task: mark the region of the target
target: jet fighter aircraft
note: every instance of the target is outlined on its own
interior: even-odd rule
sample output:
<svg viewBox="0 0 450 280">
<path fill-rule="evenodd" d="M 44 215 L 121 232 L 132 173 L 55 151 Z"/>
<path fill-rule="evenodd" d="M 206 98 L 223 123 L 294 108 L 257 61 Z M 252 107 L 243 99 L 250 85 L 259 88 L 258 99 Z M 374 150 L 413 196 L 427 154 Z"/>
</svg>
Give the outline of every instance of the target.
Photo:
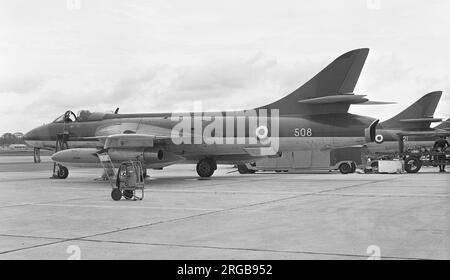
<svg viewBox="0 0 450 280">
<path fill-rule="evenodd" d="M 93 113 L 82 111 L 77 115 L 69 111 L 51 123 L 32 130 L 25 135 L 25 142 L 37 148 L 55 148 L 56 134 L 66 134 L 67 149 L 54 153 L 52 159 L 57 163 L 68 166 L 99 166 L 98 151 L 107 152 L 115 165 L 129 159 L 139 160 L 148 168 L 161 168 L 178 162 L 197 163 L 197 174 L 202 177 L 210 177 L 219 164 L 239 164 L 257 160 L 259 158 L 280 156 L 283 151 L 326 149 L 364 144 L 375 140 L 377 119 L 348 113 L 349 105 L 369 102 L 365 95 L 358 95 L 353 92 L 370 49 L 364 48 L 348 52 L 340 56 L 306 83 L 288 95 L 270 104 L 249 110 L 224 112 L 157 113 L 149 114 L 115 114 Z"/>
<path fill-rule="evenodd" d="M 407 108 L 395 116 L 385 121 L 378 124 L 377 129 L 377 134 L 373 143 L 367 143 L 368 153 L 397 152 L 399 148 L 399 135 L 402 135 L 404 141 L 405 149 L 425 146 L 432 147 L 436 138 L 435 134 L 436 130 L 445 129 L 445 122 L 434 128 L 430 128 L 431 122 L 439 122 L 443 120 L 433 116 L 442 94 L 442 91 L 434 91 L 425 95 Z M 415 135 L 408 136 L 408 131 Z"/>
</svg>

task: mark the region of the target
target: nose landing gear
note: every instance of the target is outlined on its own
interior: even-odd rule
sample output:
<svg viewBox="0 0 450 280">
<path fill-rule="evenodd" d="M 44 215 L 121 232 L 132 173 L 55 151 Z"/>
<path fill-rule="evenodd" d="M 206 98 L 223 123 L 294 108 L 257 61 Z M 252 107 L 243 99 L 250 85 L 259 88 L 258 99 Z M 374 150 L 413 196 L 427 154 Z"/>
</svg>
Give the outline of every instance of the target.
<svg viewBox="0 0 450 280">
<path fill-rule="evenodd" d="M 53 172 L 52 177 L 49 178 L 54 179 L 65 179 L 68 177 L 69 173 L 68 169 L 64 166 L 55 162 L 54 161 Z M 69 134 L 66 132 L 61 134 L 57 134 L 56 137 L 55 152 L 62 151 L 60 150 L 68 149 L 68 145 L 67 140 L 68 142 Z"/>
<path fill-rule="evenodd" d="M 68 168 L 62 165 L 58 164 L 55 163 L 54 166 L 53 170 L 53 174 L 51 178 L 50 176 L 50 179 L 65 179 L 68 177 L 69 173 Z"/>
</svg>

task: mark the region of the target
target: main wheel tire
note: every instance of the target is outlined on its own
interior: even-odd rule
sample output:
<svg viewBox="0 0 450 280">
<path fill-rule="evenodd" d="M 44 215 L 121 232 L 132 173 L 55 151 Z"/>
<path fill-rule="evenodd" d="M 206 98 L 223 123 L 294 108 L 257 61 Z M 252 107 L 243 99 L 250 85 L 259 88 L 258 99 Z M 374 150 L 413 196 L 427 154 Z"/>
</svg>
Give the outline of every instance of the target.
<svg viewBox="0 0 450 280">
<path fill-rule="evenodd" d="M 114 201 L 118 201 L 120 200 L 122 196 L 122 192 L 117 188 L 113 189 L 111 193 L 111 197 Z"/>
<path fill-rule="evenodd" d="M 59 166 L 58 174 L 58 178 L 61 179 L 66 179 L 68 176 L 69 175 L 69 171 L 68 171 L 67 167 L 63 166 Z"/>
<path fill-rule="evenodd" d="M 339 166 L 339 171 L 343 174 L 347 174 L 351 172 L 352 168 L 348 163 L 345 162 L 343 163 Z"/>
<path fill-rule="evenodd" d="M 409 157 L 405 159 L 405 169 L 407 173 L 417 173 L 421 168 L 421 162 L 418 158 L 414 157 Z"/>
<path fill-rule="evenodd" d="M 133 191 L 131 190 L 124 190 L 122 194 L 125 199 L 132 199 L 134 195 Z"/>
<path fill-rule="evenodd" d="M 201 159 L 197 164 L 196 170 L 199 176 L 204 178 L 212 176 L 216 168 L 214 160 L 210 159 Z"/>
<path fill-rule="evenodd" d="M 245 174 L 249 173 L 249 171 L 248 167 L 244 164 L 239 164 L 238 166 L 237 164 L 238 172 L 241 174 Z"/>
</svg>

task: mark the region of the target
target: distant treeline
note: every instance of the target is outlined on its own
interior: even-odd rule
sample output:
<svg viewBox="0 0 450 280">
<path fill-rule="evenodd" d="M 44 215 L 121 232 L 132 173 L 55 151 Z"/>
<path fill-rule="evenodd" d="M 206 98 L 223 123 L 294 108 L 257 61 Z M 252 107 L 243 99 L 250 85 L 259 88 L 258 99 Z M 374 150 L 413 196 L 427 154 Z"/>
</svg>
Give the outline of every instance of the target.
<svg viewBox="0 0 450 280">
<path fill-rule="evenodd" d="M 0 146 L 4 146 L 14 144 L 25 144 L 23 137 L 23 134 L 19 133 L 4 133 L 0 138 Z"/>
</svg>

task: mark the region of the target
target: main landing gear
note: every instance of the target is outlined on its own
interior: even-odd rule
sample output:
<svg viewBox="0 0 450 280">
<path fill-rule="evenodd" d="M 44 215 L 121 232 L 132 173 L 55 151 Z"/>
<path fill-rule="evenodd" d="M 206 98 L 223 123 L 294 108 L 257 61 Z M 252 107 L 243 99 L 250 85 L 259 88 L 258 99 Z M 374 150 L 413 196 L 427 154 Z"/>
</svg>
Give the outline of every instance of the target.
<svg viewBox="0 0 450 280">
<path fill-rule="evenodd" d="M 217 169 L 217 165 L 215 160 L 211 158 L 203 158 L 205 159 L 201 159 L 197 164 L 196 170 L 199 176 L 204 178 L 207 177 L 211 177 L 216 169 Z"/>
<path fill-rule="evenodd" d="M 356 166 L 355 162 L 344 162 L 339 165 L 339 171 L 343 174 L 353 173 L 355 172 L 357 167 Z"/>
</svg>

